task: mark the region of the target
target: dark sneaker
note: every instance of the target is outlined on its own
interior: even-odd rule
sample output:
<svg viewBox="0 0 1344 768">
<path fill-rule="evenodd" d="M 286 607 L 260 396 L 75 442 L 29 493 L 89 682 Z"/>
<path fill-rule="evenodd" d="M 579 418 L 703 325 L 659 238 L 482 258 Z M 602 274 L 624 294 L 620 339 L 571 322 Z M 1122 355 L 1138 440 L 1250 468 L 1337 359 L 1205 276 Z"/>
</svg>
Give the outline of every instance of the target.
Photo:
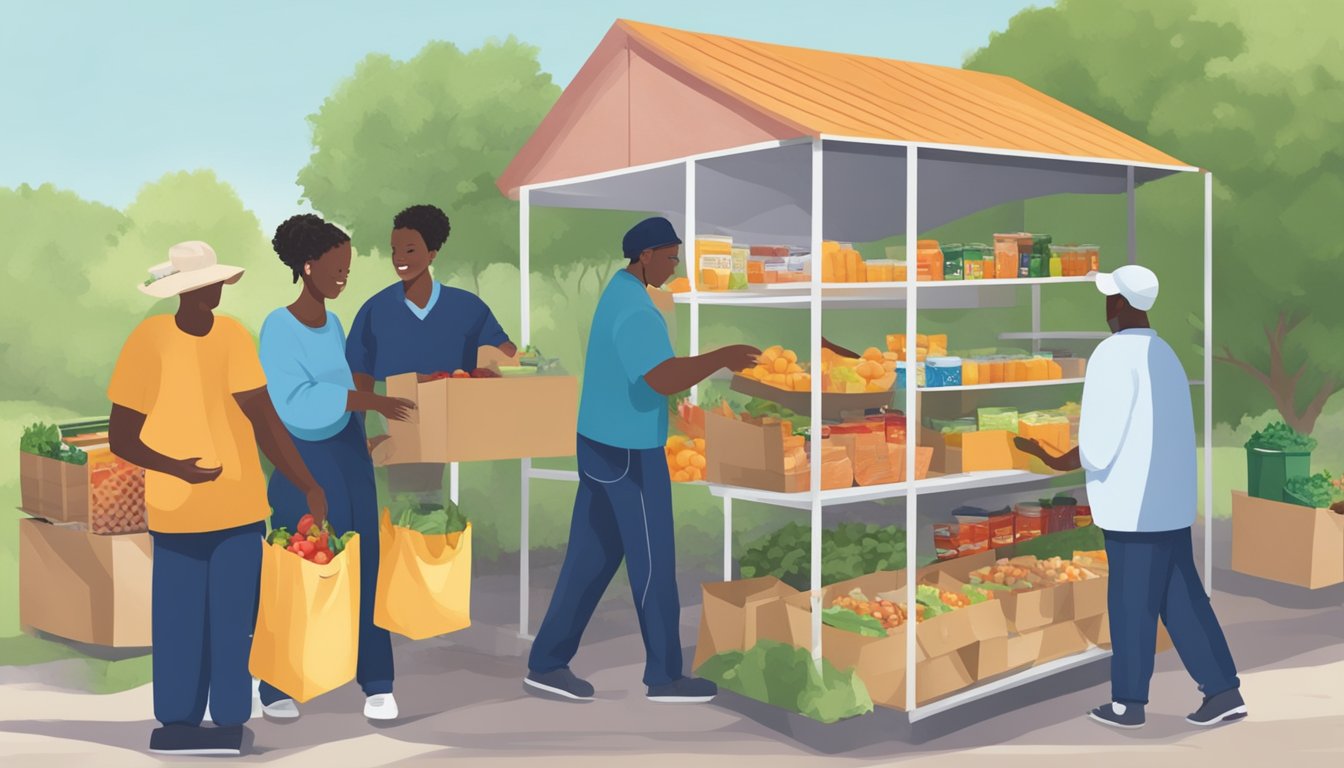
<svg viewBox="0 0 1344 768">
<path fill-rule="evenodd" d="M 1233 689 L 1211 696 L 1206 696 L 1199 710 L 1187 717 L 1187 722 L 1197 726 L 1206 727 L 1217 725 L 1223 723 L 1233 722 L 1246 718 L 1248 713 L 1244 700 L 1237 689 Z"/>
<path fill-rule="evenodd" d="M 244 738 L 244 728 L 240 726 L 229 726 L 206 728 L 181 725 L 169 725 L 155 729 L 151 736 L 149 752 L 160 754 L 203 756 L 237 756 L 241 754 Z"/>
<path fill-rule="evenodd" d="M 550 672 L 544 673 L 529 672 L 524 681 L 526 686 L 536 690 L 573 700 L 582 701 L 592 700 L 594 693 L 594 689 L 592 685 L 576 676 L 567 667 Z"/>
<path fill-rule="evenodd" d="M 1124 729 L 1136 729 L 1141 727 L 1146 723 L 1143 705 L 1112 703 L 1092 710 L 1089 716 L 1093 720 L 1108 726 Z"/>
<path fill-rule="evenodd" d="M 718 692 L 716 684 L 707 680 L 686 677 L 665 685 L 649 686 L 647 697 L 650 701 L 661 703 L 705 703 L 713 700 Z"/>
</svg>

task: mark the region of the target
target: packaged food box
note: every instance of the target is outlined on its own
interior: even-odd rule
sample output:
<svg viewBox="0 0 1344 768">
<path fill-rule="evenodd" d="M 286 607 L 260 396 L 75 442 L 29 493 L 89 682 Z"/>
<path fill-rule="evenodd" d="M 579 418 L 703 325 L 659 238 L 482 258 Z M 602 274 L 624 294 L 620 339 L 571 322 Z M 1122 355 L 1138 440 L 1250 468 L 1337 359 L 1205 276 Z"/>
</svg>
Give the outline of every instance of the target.
<svg viewBox="0 0 1344 768">
<path fill-rule="evenodd" d="M 411 421 L 388 423 L 389 440 L 379 445 L 374 455 L 375 464 L 442 463 L 573 456 L 574 452 L 578 401 L 578 380 L 570 376 L 538 376 L 522 378 L 447 379 L 419 382 L 416 374 L 407 374 L 388 378 L 387 395 L 406 398 L 418 405 Z"/>
<path fill-rule="evenodd" d="M 108 647 L 148 647 L 153 643 L 150 630 L 152 550 L 150 534 L 94 535 L 70 525 L 61 525 L 31 518 L 19 520 L 19 621 L 22 626 L 73 641 Z"/>
<path fill-rule="evenodd" d="M 969 432 L 961 435 L 962 464 L 965 472 L 994 471 L 1010 470 L 1014 468 L 1014 458 L 1011 440 L 1014 434 L 1006 430 L 982 430 L 974 432 Z"/>
<path fill-rule="evenodd" d="M 20 452 L 20 478 L 21 508 L 27 514 L 52 521 L 77 524 L 93 534 L 120 534 L 147 531 L 144 470 L 112 455 L 104 434 L 75 436 L 62 441 L 84 451 L 88 460 L 82 465 Z"/>
<path fill-rule="evenodd" d="M 926 363 L 926 381 L 928 387 L 955 387 L 962 386 L 962 359 L 957 357 L 929 357 Z"/>
</svg>

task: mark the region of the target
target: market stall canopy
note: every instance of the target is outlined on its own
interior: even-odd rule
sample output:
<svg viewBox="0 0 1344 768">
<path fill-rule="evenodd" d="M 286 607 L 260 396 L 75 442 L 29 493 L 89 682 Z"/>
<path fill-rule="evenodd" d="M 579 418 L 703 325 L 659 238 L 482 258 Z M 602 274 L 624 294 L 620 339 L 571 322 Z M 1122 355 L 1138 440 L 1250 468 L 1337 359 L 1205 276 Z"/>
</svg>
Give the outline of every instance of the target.
<svg viewBox="0 0 1344 768">
<path fill-rule="evenodd" d="M 824 229 L 840 238 L 867 242 L 900 233 L 904 227 L 904 160 L 907 145 L 921 146 L 921 228 L 933 227 L 1003 202 L 1063 193 L 1124 193 L 1127 166 L 1134 166 L 1136 185 L 1193 167 L 1009 77 L 945 67 L 767 44 L 618 20 L 498 181 L 502 192 L 517 199 L 519 187 L 553 184 L 533 191 L 532 205 L 676 213 L 684 208 L 684 171 L 675 161 L 759 144 L 778 148 L 702 161 L 696 201 L 701 228 L 746 237 L 806 239 L 810 193 L 810 139 L 826 139 Z"/>
</svg>

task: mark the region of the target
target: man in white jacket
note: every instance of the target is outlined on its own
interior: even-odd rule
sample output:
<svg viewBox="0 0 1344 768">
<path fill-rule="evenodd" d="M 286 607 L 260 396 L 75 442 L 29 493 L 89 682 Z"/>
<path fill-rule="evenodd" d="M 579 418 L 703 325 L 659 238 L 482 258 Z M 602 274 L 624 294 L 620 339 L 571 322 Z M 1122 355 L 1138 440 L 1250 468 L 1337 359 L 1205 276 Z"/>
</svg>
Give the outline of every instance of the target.
<svg viewBox="0 0 1344 768">
<path fill-rule="evenodd" d="M 1097 347 L 1086 373 L 1078 447 L 1061 457 L 1052 456 L 1035 441 L 1018 438 L 1017 445 L 1059 471 L 1084 470 L 1094 521 L 1103 532 L 1110 567 L 1109 606 L 1112 643 L 1112 703 L 1092 710 L 1091 718 L 1120 729 L 1142 727 L 1154 662 L 1158 618 L 1162 619 L 1183 662 L 1204 693 L 1203 705 L 1186 719 L 1194 725 L 1207 726 L 1243 719 L 1247 713 L 1232 656 L 1194 564 L 1191 528 L 1197 509 L 1197 468 L 1194 421 L 1187 374 L 1170 346 L 1151 329 L 1147 315 L 1158 295 L 1158 277 L 1145 267 L 1131 265 L 1097 277 L 1097 286 L 1106 297 L 1107 319 L 1113 335 Z"/>
</svg>

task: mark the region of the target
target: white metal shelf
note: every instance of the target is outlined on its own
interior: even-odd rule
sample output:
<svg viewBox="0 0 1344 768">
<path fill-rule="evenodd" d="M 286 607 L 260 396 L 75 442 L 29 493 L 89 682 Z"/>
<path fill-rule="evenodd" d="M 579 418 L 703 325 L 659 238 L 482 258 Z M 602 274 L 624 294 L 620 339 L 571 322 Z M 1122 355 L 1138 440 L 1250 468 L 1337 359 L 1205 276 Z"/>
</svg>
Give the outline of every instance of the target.
<svg viewBox="0 0 1344 768">
<path fill-rule="evenodd" d="M 1112 651 L 1094 646 L 1080 653 L 1049 662 L 967 689 L 943 699 L 920 706 L 908 714 L 911 722 L 918 721 L 978 700 L 1037 681 L 1068 670 L 1083 666 L 1095 661 L 1111 656 Z"/>
<path fill-rule="evenodd" d="M 1018 382 L 940 387 L 918 387 L 917 391 L 921 393 L 954 392 L 979 391 L 983 390 L 987 391 L 1030 388 L 1071 385 L 1082 385 L 1085 379 L 1079 378 Z"/>
<path fill-rule="evenodd" d="M 1070 476 L 1078 473 L 1040 474 L 1019 470 L 1005 470 L 941 476 L 917 481 L 913 484 L 918 495 L 924 495 L 1042 483 Z M 717 497 L 799 509 L 811 509 L 813 496 L 812 492 L 784 493 L 710 483 L 707 488 Z M 836 506 L 862 502 L 901 498 L 907 495 L 911 486 L 910 482 L 822 491 L 818 495 L 823 506 Z"/>
<path fill-rule="evenodd" d="M 917 290 L 931 294 L 918 300 L 921 305 L 928 309 L 971 308 L 979 306 L 1010 306 L 1013 288 L 1052 285 L 1091 283 L 1094 277 L 1062 277 L 957 281 L 922 281 L 916 283 Z M 793 309 L 809 309 L 813 285 L 808 282 L 768 286 L 744 291 L 693 291 L 674 294 L 675 303 L 705 306 L 758 307 Z M 878 282 L 874 283 L 822 283 L 818 288 L 823 305 L 833 308 L 892 308 L 904 305 L 908 284 L 904 282 Z"/>
<path fill-rule="evenodd" d="M 1102 341 L 1113 334 L 1104 331 L 1090 332 L 1045 331 L 1039 332 L 1012 332 L 999 334 L 999 339 L 1003 340 L 1054 341 Z"/>
</svg>

